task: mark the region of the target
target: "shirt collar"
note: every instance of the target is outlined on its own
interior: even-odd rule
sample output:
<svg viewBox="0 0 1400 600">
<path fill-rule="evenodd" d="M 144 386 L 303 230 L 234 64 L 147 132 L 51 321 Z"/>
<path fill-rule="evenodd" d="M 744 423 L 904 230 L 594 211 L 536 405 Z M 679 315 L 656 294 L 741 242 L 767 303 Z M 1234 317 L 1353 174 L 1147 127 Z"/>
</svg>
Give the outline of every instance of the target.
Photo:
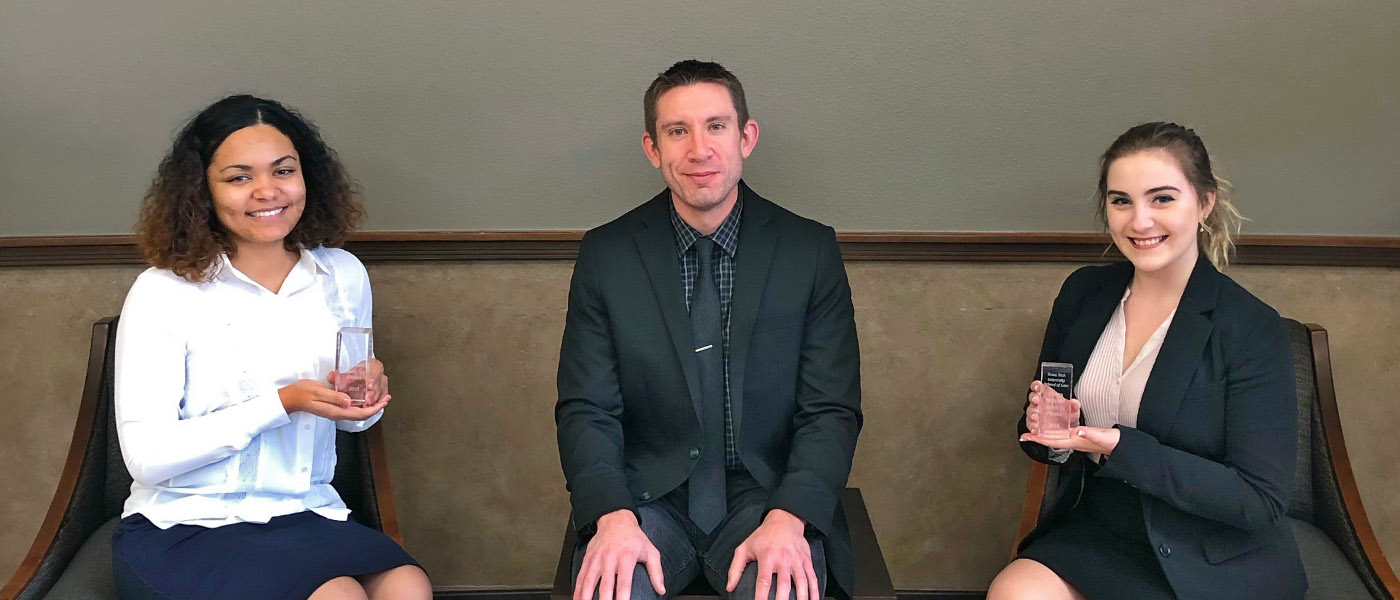
<svg viewBox="0 0 1400 600">
<path fill-rule="evenodd" d="M 302 247 L 298 261 L 293 267 L 283 284 L 280 294 L 284 295 L 301 288 L 314 279 L 318 272 L 325 274 L 330 274 L 329 268 L 313 253 Z M 261 285 L 255 282 L 232 265 L 227 253 L 219 254 L 220 266 L 214 280 L 226 282 L 234 280 L 242 281 L 260 290 L 266 290 Z"/>
<path fill-rule="evenodd" d="M 737 200 L 730 213 L 713 234 L 709 237 L 731 257 L 736 256 L 738 236 L 743 203 L 743 195 L 741 191 Z M 683 220 L 675 209 L 674 204 L 669 204 L 670 215 L 673 226 L 678 255 L 682 255 L 691 248 L 695 241 L 704 235 Z"/>
<path fill-rule="evenodd" d="M 301 258 L 300 262 L 304 263 L 310 261 L 308 267 L 327 275 L 331 274 L 331 269 L 323 260 L 320 253 L 309 250 L 305 248 L 301 248 Z"/>
</svg>

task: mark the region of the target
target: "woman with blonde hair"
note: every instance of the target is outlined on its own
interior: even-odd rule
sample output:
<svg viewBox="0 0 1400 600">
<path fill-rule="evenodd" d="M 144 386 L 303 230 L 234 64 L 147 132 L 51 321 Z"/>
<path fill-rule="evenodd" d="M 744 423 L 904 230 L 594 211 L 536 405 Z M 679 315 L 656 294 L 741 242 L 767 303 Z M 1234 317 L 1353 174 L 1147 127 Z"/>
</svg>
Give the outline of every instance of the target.
<svg viewBox="0 0 1400 600">
<path fill-rule="evenodd" d="M 1205 147 L 1194 131 L 1176 124 L 1158 122 L 1135 126 L 1120 136 L 1101 158 L 1097 213 L 1126 262 L 1078 269 L 1065 281 L 1053 305 L 1039 361 L 1072 364 L 1076 379 L 1071 400 L 1041 381 L 1032 381 L 1018 428 L 1022 448 L 1033 460 L 1060 465 L 1060 475 L 1047 493 L 1048 515 L 1020 544 L 1018 557 L 991 582 L 988 599 L 1235 598 L 1300 599 L 1307 585 L 1291 529 L 1283 518 L 1293 495 L 1296 457 L 1296 397 L 1289 337 L 1277 312 L 1216 269 L 1226 264 L 1241 217 L 1229 199 L 1230 185 L 1215 176 Z M 1041 410 L 1055 402 L 1068 406 L 1068 436 L 1051 436 L 1041 428 L 1053 415 Z"/>
</svg>

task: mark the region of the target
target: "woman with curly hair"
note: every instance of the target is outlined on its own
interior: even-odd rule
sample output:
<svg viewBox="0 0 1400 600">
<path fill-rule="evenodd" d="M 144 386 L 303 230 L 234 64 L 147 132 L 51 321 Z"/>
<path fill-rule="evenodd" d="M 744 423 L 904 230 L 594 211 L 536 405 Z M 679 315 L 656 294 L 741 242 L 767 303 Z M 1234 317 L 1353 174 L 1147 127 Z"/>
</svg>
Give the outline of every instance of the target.
<svg viewBox="0 0 1400 600">
<path fill-rule="evenodd" d="M 114 401 L 122 455 L 134 481 L 113 539 L 115 583 L 121 598 L 199 599 L 248 598 L 430 598 L 432 589 L 424 572 L 403 549 L 382 533 L 348 520 L 349 511 L 330 483 L 335 470 L 335 430 L 360 431 L 374 425 L 391 398 L 381 362 L 370 359 L 367 399 L 360 407 L 334 388 L 334 336 L 341 326 L 371 326 L 371 289 L 365 269 L 353 255 L 337 248 L 364 214 L 341 163 L 309 122 L 275 101 L 242 95 L 222 99 L 202 111 L 179 133 L 145 197 L 137 230 L 141 251 L 153 267 L 142 273 L 129 291 L 118 327 Z"/>
</svg>

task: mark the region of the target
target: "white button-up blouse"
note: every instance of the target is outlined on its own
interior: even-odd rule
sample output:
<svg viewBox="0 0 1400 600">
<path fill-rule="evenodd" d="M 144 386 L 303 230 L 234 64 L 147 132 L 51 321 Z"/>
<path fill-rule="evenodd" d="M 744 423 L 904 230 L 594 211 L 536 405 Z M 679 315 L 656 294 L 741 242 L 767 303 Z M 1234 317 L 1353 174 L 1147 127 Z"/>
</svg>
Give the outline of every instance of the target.
<svg viewBox="0 0 1400 600">
<path fill-rule="evenodd" d="M 363 265 L 350 253 L 338 249 L 318 248 L 304 251 L 277 294 L 272 293 L 234 268 L 225 255 L 213 280 L 191 284 L 167 270 L 149 269 L 140 275 L 128 293 L 118 325 L 115 370 L 115 412 L 122 454 L 134 481 L 122 517 L 140 513 L 160 528 L 189 524 L 211 527 L 240 522 L 265 523 L 274 517 L 309 510 L 331 519 L 345 520 L 350 512 L 330 483 L 335 469 L 335 430 L 360 431 L 374 424 L 383 412 L 360 422 L 336 422 L 304 412 L 285 413 L 277 390 L 301 379 L 324 381 L 334 366 L 336 334 L 341 326 L 371 327 L 371 288 Z"/>
</svg>

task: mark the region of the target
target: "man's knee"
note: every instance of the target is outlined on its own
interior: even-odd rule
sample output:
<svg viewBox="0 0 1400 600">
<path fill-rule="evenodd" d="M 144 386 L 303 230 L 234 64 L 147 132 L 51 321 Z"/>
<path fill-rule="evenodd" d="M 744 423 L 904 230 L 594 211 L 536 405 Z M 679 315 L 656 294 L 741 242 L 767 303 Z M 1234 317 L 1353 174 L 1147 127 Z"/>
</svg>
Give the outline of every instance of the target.
<svg viewBox="0 0 1400 600">
<path fill-rule="evenodd" d="M 733 592 L 720 592 L 730 600 L 754 600 L 757 586 L 757 562 L 748 562 Z M 827 580 L 825 566 L 814 559 L 814 571 L 817 577 L 818 591 L 825 597 Z M 777 580 L 775 575 L 766 600 L 775 600 L 777 591 Z M 789 600 L 795 600 L 796 596 L 795 591 L 790 589 L 788 596 Z"/>
<path fill-rule="evenodd" d="M 633 573 L 630 596 L 631 600 L 659 600 L 662 596 L 655 591 L 650 577 L 644 564 L 638 564 Z"/>
<path fill-rule="evenodd" d="M 652 585 L 644 564 L 638 564 L 637 568 L 633 571 L 629 597 L 630 600 L 659 600 L 663 597 L 656 592 Z M 591 600 L 600 600 L 600 592 L 601 586 L 596 586 Z M 619 600 L 622 586 L 615 586 L 613 596 L 615 600 Z M 575 576 L 575 585 L 578 585 L 577 576 Z"/>
</svg>

